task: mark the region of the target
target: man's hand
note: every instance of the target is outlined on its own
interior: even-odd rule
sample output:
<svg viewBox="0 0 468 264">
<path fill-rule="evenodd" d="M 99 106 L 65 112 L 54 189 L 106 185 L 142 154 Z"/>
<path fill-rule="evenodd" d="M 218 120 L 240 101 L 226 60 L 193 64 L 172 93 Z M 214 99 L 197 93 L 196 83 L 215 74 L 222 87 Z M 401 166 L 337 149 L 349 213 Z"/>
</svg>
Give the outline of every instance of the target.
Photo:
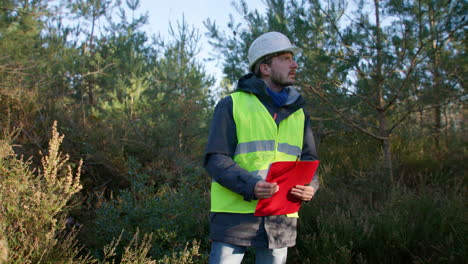
<svg viewBox="0 0 468 264">
<path fill-rule="evenodd" d="M 311 186 L 297 185 L 295 187 L 291 189 L 291 194 L 297 198 L 302 200 L 305 201 L 310 201 L 313 197 L 316 191 L 314 187 Z"/>
<path fill-rule="evenodd" d="M 257 199 L 264 199 L 269 198 L 280 189 L 277 183 L 271 183 L 263 181 L 258 181 L 260 182 L 257 182 L 254 188 L 254 195 L 255 195 Z"/>
</svg>

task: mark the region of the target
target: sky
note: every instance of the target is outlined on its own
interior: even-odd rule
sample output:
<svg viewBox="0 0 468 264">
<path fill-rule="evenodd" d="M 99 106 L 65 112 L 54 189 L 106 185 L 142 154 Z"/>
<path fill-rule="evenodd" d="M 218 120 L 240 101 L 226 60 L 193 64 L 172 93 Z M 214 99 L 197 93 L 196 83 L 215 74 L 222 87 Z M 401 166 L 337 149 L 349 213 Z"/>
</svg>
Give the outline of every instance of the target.
<svg viewBox="0 0 468 264">
<path fill-rule="evenodd" d="M 174 27 L 177 26 L 177 21 L 181 21 L 183 15 L 188 24 L 199 30 L 202 37 L 202 42 L 200 46 L 201 51 L 197 60 L 204 63 L 208 73 L 214 75 L 219 80 L 222 74 L 219 62 L 213 61 L 207 61 L 211 47 L 204 36 L 207 31 L 203 23 L 208 18 L 216 23 L 221 29 L 225 30 L 231 13 L 240 23 L 240 17 L 232 4 L 233 0 L 141 0 L 139 11 L 148 13 L 149 21 L 149 25 L 143 29 L 150 34 L 161 34 L 164 38 L 168 37 L 169 23 L 170 21 Z M 257 9 L 262 12 L 265 8 L 263 0 L 246 0 L 249 10 Z"/>
</svg>

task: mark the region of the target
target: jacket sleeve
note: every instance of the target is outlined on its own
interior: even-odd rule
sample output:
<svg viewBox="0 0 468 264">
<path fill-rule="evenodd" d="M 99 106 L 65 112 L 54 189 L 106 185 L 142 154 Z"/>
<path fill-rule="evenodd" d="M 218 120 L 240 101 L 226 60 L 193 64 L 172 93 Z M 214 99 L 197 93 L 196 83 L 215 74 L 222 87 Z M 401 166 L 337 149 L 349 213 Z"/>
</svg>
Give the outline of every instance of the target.
<svg viewBox="0 0 468 264">
<path fill-rule="evenodd" d="M 310 161 L 314 160 L 318 160 L 318 156 L 315 143 L 310 120 L 310 117 L 307 113 L 305 117 L 304 136 L 303 145 L 301 157 L 301 160 L 306 160 Z M 316 191 L 319 187 L 319 176 L 317 171 L 310 185 L 314 187 Z"/>
<path fill-rule="evenodd" d="M 254 192 L 254 188 L 256 183 L 262 179 L 258 176 L 254 175 L 239 166 L 233 159 L 237 144 L 236 126 L 233 118 L 232 109 L 232 100 L 230 96 L 221 100 L 216 106 L 211 125 L 204 160 L 204 167 L 213 180 L 225 187 L 243 196 L 245 200 L 249 201 L 255 199 Z"/>
</svg>

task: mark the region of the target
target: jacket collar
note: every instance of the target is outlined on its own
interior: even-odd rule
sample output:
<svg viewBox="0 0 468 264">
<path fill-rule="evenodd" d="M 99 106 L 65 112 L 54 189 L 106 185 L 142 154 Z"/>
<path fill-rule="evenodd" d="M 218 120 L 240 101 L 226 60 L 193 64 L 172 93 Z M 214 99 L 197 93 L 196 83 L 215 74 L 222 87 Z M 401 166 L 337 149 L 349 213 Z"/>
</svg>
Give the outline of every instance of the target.
<svg viewBox="0 0 468 264">
<path fill-rule="evenodd" d="M 250 73 L 239 79 L 236 91 L 242 91 L 252 93 L 256 95 L 260 100 L 260 101 L 267 102 L 270 104 L 273 104 L 273 100 L 268 94 L 266 90 L 267 88 L 266 84 L 262 79 L 257 78 L 254 74 Z M 291 107 L 297 109 L 303 106 L 305 102 L 297 90 L 290 86 L 285 88 L 288 93 L 288 98 L 286 102 L 286 107 Z"/>
</svg>

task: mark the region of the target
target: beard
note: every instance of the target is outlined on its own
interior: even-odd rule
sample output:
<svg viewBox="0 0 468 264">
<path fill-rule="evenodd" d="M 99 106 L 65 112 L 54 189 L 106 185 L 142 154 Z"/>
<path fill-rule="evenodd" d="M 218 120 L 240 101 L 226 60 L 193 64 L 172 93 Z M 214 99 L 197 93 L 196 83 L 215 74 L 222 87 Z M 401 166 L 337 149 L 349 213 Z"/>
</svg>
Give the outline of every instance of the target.
<svg viewBox="0 0 468 264">
<path fill-rule="evenodd" d="M 296 80 L 292 78 L 289 78 L 291 72 L 286 73 L 286 74 L 274 71 L 273 70 L 270 78 L 273 83 L 279 86 L 285 87 L 288 86 L 292 85 L 296 83 Z"/>
</svg>

